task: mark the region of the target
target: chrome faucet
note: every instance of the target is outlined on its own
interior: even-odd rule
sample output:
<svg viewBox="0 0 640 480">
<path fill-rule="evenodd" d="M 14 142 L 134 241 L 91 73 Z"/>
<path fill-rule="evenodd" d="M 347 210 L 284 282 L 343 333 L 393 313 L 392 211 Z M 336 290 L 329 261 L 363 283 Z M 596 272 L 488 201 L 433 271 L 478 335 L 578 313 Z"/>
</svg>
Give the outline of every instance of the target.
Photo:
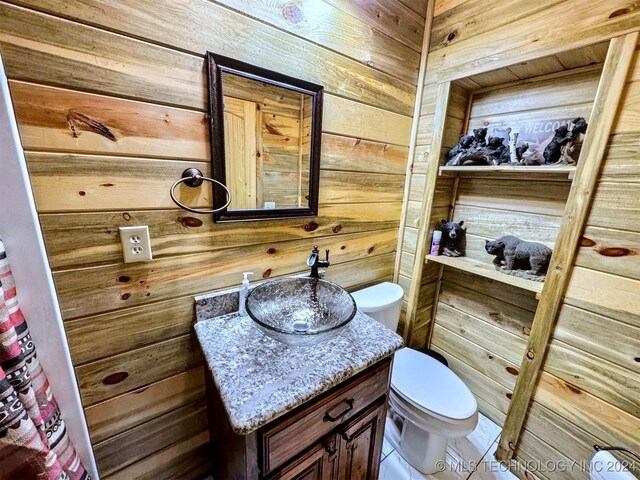
<svg viewBox="0 0 640 480">
<path fill-rule="evenodd" d="M 326 268 L 330 266 L 329 257 L 329 249 L 326 250 L 326 255 L 325 260 L 320 260 L 318 246 L 316 245 L 313 249 L 311 254 L 307 261 L 307 264 L 311 269 L 310 277 L 315 278 L 322 278 L 324 272 L 319 270 L 319 268 Z"/>
</svg>

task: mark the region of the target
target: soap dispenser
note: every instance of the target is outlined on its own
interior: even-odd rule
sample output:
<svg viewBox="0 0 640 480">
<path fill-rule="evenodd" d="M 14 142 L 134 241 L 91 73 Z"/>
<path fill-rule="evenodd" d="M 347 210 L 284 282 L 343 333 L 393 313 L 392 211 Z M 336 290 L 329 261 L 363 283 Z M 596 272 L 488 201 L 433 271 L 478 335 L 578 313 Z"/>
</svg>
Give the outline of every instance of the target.
<svg viewBox="0 0 640 480">
<path fill-rule="evenodd" d="M 246 309 L 246 298 L 249 292 L 249 287 L 250 283 L 247 275 L 253 275 L 253 272 L 243 272 L 243 278 L 240 290 L 239 291 L 239 312 L 242 316 L 247 314 Z"/>
</svg>

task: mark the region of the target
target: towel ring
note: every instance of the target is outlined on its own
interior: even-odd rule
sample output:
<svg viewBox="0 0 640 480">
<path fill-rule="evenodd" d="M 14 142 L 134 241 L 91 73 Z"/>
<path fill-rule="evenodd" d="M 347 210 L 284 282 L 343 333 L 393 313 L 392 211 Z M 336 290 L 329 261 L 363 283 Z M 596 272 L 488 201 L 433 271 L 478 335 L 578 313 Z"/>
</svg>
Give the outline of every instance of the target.
<svg viewBox="0 0 640 480">
<path fill-rule="evenodd" d="M 211 178 L 203 176 L 201 170 L 194 168 L 188 168 L 182 172 L 182 178 L 175 182 L 170 189 L 170 195 L 173 202 L 183 209 L 198 214 L 209 214 L 219 212 L 227 208 L 231 202 L 231 194 L 227 187 L 223 183 Z M 220 185 L 226 191 L 226 202 L 224 206 L 216 209 L 204 210 L 194 209 L 180 203 L 175 196 L 175 188 L 181 183 L 193 188 L 201 186 L 204 180 L 206 181 Z"/>
</svg>

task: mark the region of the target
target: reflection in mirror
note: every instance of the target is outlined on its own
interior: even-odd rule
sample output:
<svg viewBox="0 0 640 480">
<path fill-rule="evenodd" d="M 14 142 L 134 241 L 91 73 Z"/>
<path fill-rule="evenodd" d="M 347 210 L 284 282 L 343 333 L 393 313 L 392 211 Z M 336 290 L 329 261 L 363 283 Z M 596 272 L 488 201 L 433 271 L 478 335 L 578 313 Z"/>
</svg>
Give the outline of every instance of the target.
<svg viewBox="0 0 640 480">
<path fill-rule="evenodd" d="M 214 215 L 214 221 L 226 221 L 315 216 L 318 212 L 323 87 L 315 84 L 208 52 L 211 146 L 212 150 L 213 178 L 227 186 L 231 194 L 231 202 L 228 208 Z M 222 207 L 226 199 L 222 188 L 214 188 L 214 207 Z"/>
<path fill-rule="evenodd" d="M 309 206 L 309 183 L 310 137 L 312 96 L 228 72 L 222 72 L 222 80 L 226 184 L 230 191 L 232 199 L 229 209 L 267 209 L 305 207 Z"/>
</svg>

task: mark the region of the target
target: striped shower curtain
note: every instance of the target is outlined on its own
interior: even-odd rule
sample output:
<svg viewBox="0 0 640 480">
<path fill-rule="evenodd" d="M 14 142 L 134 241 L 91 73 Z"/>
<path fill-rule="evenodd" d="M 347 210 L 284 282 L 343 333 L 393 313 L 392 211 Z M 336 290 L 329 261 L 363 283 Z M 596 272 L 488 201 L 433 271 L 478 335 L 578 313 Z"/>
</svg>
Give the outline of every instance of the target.
<svg viewBox="0 0 640 480">
<path fill-rule="evenodd" d="M 46 376 L 36 357 L 36 349 L 17 301 L 16 289 L 3 244 L 0 240 L 0 480 L 85 480 L 90 478 L 83 466 L 69 438 L 57 404 L 51 393 Z"/>
</svg>

